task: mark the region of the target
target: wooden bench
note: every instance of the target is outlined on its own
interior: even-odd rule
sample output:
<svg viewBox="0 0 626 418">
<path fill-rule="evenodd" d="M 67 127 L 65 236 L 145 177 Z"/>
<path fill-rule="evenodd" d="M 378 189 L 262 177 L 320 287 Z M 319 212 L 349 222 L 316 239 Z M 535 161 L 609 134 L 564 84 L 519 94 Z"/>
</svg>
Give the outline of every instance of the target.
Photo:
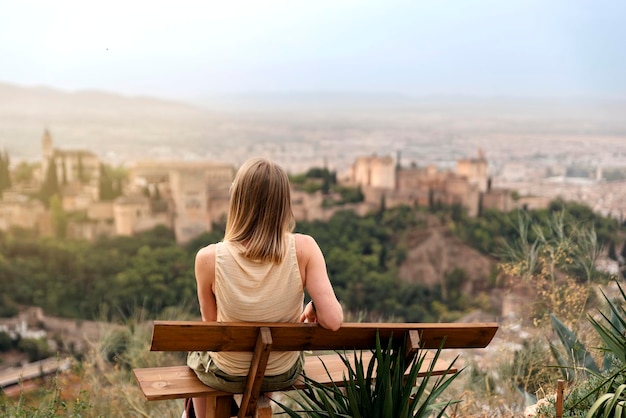
<svg viewBox="0 0 626 418">
<path fill-rule="evenodd" d="M 245 391 L 239 406 L 238 417 L 259 416 L 272 416 L 269 401 L 260 395 L 260 388 L 270 351 L 337 351 L 370 350 L 375 348 L 377 332 L 384 346 L 393 337 L 394 348 L 406 341 L 410 355 L 414 356 L 419 349 L 458 349 L 486 347 L 494 337 L 498 327 L 496 323 L 346 323 L 337 331 L 326 330 L 317 324 L 291 323 L 227 323 L 184 321 L 154 321 L 151 351 L 247 351 L 253 353 Z M 150 401 L 194 397 L 208 397 L 207 417 L 223 418 L 230 417 L 233 403 L 233 394 L 213 389 L 203 384 L 186 365 L 178 366 L 134 369 L 133 373 L 145 398 Z M 338 354 L 328 354 L 321 356 L 306 356 L 304 370 L 306 376 L 323 384 L 341 383 L 346 369 Z M 456 371 L 439 359 L 432 372 L 439 375 Z M 304 381 L 297 381 L 293 388 L 300 389 L 304 387 Z M 425 376 L 426 370 L 422 370 L 421 376 Z"/>
</svg>

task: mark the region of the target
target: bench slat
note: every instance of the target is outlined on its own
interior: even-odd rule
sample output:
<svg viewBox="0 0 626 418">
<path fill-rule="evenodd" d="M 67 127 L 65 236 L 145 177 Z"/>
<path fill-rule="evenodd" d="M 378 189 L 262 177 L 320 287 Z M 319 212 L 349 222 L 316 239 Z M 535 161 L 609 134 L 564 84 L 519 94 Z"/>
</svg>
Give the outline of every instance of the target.
<svg viewBox="0 0 626 418">
<path fill-rule="evenodd" d="M 371 348 L 377 331 L 379 332 L 384 346 L 393 334 L 394 344 L 398 347 L 407 332 L 413 330 L 419 331 L 421 348 L 437 349 L 445 339 L 444 348 L 485 348 L 493 338 L 498 328 L 497 323 L 403 323 L 399 324 L 381 323 L 346 323 L 337 331 L 332 331 L 322 328 L 319 324 L 289 323 L 227 323 L 188 321 L 154 321 L 151 351 L 254 351 L 259 328 L 266 327 L 271 331 L 274 351 L 329 350 L 363 350 Z"/>
<path fill-rule="evenodd" d="M 149 401 L 186 398 L 191 397 L 216 396 L 230 395 L 229 393 L 211 388 L 203 384 L 189 367 L 184 365 L 178 366 L 133 369 L 133 374 L 145 398 Z M 334 382 L 339 386 L 343 386 L 343 377 L 347 369 L 337 354 L 328 354 L 319 356 L 306 356 L 305 361 L 304 372 L 308 377 L 321 384 L 330 385 Z M 448 373 L 454 373 L 458 370 L 454 368 L 448 369 L 449 363 L 439 358 L 434 367 L 433 375 L 442 375 Z M 433 357 L 433 353 L 427 353 L 427 357 L 419 374 L 420 377 L 424 377 Z M 303 380 L 298 380 L 294 385 L 297 390 L 305 387 Z M 371 357 L 371 352 L 363 352 L 363 358 L 366 364 Z M 330 379 L 321 361 L 323 361 L 330 373 Z M 353 359 L 350 363 L 354 364 Z"/>
</svg>

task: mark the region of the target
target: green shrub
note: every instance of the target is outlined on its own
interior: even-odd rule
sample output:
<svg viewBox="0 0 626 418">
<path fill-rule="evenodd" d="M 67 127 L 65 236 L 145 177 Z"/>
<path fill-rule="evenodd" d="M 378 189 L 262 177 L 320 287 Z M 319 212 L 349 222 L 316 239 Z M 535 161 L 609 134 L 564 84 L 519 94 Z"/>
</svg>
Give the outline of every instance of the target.
<svg viewBox="0 0 626 418">
<path fill-rule="evenodd" d="M 50 356 L 50 352 L 47 341 L 45 338 L 40 339 L 24 338 L 19 341 L 18 345 L 18 349 L 26 354 L 27 354 L 29 361 L 32 362 L 44 359 Z"/>
<path fill-rule="evenodd" d="M 13 344 L 12 340 L 10 336 L 7 332 L 3 331 L 0 331 L 0 352 L 4 352 L 8 351 L 12 348 Z"/>
<path fill-rule="evenodd" d="M 300 417 L 301 412 L 312 418 L 325 417 L 392 418 L 444 416 L 446 409 L 456 401 L 440 401 L 440 396 L 455 378 L 459 375 L 460 371 L 435 377 L 431 373 L 442 350 L 438 350 L 432 360 L 428 360 L 426 351 L 419 352 L 407 365 L 405 359 L 407 354 L 405 343 L 401 349 L 393 350 L 390 341 L 386 348 L 381 347 L 380 339 L 377 339 L 377 348 L 367 366 L 361 354 L 354 353 L 354 366 L 345 354 L 339 354 L 347 368 L 347 376 L 344 380 L 342 389 L 335 384 L 327 387 L 305 377 L 306 388 L 302 391 L 303 399 L 293 399 L 301 409 L 295 410 L 281 403 L 277 403 L 292 418 Z M 424 377 L 417 376 L 421 368 L 428 364 L 428 371 Z M 451 362 L 448 371 L 452 367 L 455 361 Z M 408 365 L 408 374 L 404 375 Z"/>
<path fill-rule="evenodd" d="M 10 297 L 6 294 L 3 294 L 0 298 L 0 317 L 8 318 L 13 317 L 17 315 L 19 311 L 17 303 Z"/>
</svg>

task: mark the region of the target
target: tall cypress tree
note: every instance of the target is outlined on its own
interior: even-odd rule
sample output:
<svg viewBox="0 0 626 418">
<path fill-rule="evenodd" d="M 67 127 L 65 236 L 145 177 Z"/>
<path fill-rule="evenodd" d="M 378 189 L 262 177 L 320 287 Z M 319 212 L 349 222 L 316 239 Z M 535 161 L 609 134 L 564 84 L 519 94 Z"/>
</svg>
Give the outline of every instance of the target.
<svg viewBox="0 0 626 418">
<path fill-rule="evenodd" d="M 111 201 L 118 197 L 122 194 L 122 187 L 121 180 L 112 169 L 104 164 L 100 164 L 99 190 L 99 194 L 100 200 L 105 201 Z"/>
<path fill-rule="evenodd" d="M 51 196 L 50 201 L 51 219 L 54 236 L 61 239 L 66 238 L 67 232 L 67 228 L 68 224 L 67 215 L 63 209 L 61 200 L 58 194 Z"/>
<path fill-rule="evenodd" d="M 55 195 L 60 195 L 60 189 L 58 180 L 57 175 L 57 169 L 55 161 L 52 156 L 49 160 L 48 168 L 47 170 L 45 179 L 40 192 L 40 198 L 44 204 L 44 205 L 48 206 L 50 202 L 51 197 Z"/>
<path fill-rule="evenodd" d="M 615 242 L 612 239 L 609 244 L 608 253 L 609 254 L 607 254 L 609 258 L 616 261 L 618 259 L 617 254 Z"/>
<path fill-rule="evenodd" d="M 86 172 L 85 169 L 83 161 L 83 156 L 82 152 L 79 152 L 78 157 L 78 179 L 80 182 L 84 184 L 88 182 L 88 177 Z"/>
<path fill-rule="evenodd" d="M 7 189 L 11 187 L 11 182 L 9 166 L 10 164 L 9 153 L 5 150 L 0 156 L 0 195 Z"/>
<path fill-rule="evenodd" d="M 100 166 L 99 189 L 99 199 L 102 201 L 106 201 L 111 200 L 111 196 L 113 195 L 112 185 L 112 181 L 109 177 L 108 172 L 104 164 L 101 163 Z"/>
<path fill-rule="evenodd" d="M 63 185 L 67 185 L 68 184 L 67 173 L 67 166 L 65 156 L 63 156 L 62 161 L 62 183 Z"/>
</svg>

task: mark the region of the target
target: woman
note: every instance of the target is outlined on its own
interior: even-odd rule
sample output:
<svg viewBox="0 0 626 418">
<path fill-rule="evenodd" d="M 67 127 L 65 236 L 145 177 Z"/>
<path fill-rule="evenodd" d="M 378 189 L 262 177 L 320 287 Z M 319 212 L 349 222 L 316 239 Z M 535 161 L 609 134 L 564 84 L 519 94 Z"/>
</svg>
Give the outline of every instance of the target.
<svg viewBox="0 0 626 418">
<path fill-rule="evenodd" d="M 312 237 L 293 233 L 295 222 L 291 206 L 290 187 L 288 177 L 283 169 L 267 159 L 255 158 L 247 161 L 239 170 L 231 187 L 230 203 L 224 238 L 222 242 L 204 247 L 197 253 L 195 264 L 198 297 L 203 321 L 286 322 L 318 322 L 322 327 L 337 331 L 343 321 L 343 312 L 330 283 L 323 254 Z M 188 355 L 187 363 L 204 383 L 215 388 L 236 393 L 243 392 L 252 354 L 227 352 L 193 352 Z M 270 354 L 262 390 L 270 391 L 289 387 L 302 371 L 302 354 L 297 352 L 276 352 Z M 194 398 L 194 408 L 197 416 L 205 416 L 206 398 Z M 303 308 L 305 289 L 313 300 Z"/>
</svg>

